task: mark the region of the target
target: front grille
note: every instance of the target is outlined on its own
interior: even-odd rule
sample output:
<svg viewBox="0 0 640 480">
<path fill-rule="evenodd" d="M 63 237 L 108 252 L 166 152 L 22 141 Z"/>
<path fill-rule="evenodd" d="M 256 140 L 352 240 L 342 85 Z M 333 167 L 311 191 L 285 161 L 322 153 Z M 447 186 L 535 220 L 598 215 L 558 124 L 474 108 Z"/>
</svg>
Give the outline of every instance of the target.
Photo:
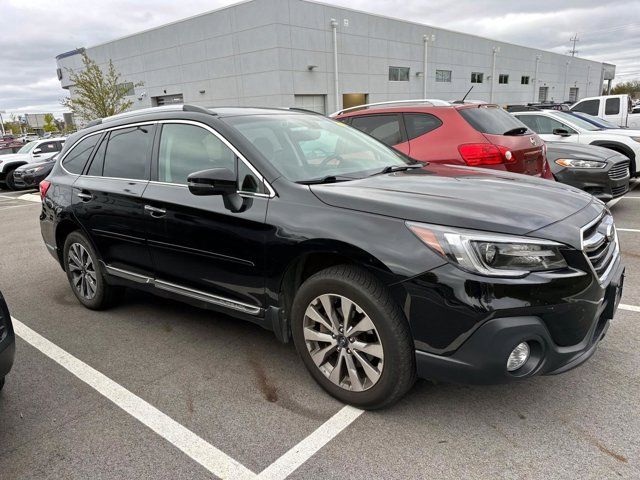
<svg viewBox="0 0 640 480">
<path fill-rule="evenodd" d="M 610 179 L 616 180 L 624 178 L 628 174 L 629 168 L 629 161 L 623 161 L 616 164 L 611 167 L 608 174 Z"/>
<path fill-rule="evenodd" d="M 615 197 L 622 195 L 628 191 L 628 185 L 620 185 L 622 186 L 612 187 L 612 196 Z"/>
<path fill-rule="evenodd" d="M 613 217 L 608 212 L 595 221 L 585 226 L 582 231 L 582 242 L 583 250 L 593 269 L 597 275 L 600 281 L 604 280 L 608 274 L 612 266 L 619 255 L 619 250 Z"/>
</svg>

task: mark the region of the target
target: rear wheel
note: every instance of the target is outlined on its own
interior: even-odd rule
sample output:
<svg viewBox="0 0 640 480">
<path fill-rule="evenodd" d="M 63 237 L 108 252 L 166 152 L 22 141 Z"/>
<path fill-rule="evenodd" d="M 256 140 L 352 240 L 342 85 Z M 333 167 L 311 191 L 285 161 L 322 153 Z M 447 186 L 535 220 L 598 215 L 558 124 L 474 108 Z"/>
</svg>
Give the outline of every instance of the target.
<svg viewBox="0 0 640 480">
<path fill-rule="evenodd" d="M 415 381 L 415 354 L 407 322 L 402 312 L 394 302 L 385 286 L 363 268 L 347 265 L 325 269 L 306 280 L 297 292 L 292 309 L 292 332 L 295 345 L 305 365 L 315 380 L 329 393 L 343 402 L 367 409 L 383 408 L 396 402 L 408 391 Z"/>
<path fill-rule="evenodd" d="M 106 308 L 112 305 L 122 293 L 122 287 L 116 287 L 108 284 L 105 279 L 103 269 L 91 244 L 82 233 L 75 231 L 67 236 L 64 247 L 64 265 L 70 285 L 77 299 L 87 308 L 98 310 Z"/>
</svg>

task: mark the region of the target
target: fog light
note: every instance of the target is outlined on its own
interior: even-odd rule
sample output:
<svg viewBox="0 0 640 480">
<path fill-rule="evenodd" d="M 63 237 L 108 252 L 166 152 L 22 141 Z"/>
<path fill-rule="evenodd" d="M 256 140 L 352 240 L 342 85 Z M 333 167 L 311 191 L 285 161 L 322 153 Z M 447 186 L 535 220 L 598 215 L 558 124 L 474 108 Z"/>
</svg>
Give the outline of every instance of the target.
<svg viewBox="0 0 640 480">
<path fill-rule="evenodd" d="M 530 354 L 530 348 L 527 342 L 522 342 L 515 347 L 509 356 L 507 363 L 507 370 L 511 372 L 516 370 L 523 366 L 529 358 Z"/>
</svg>

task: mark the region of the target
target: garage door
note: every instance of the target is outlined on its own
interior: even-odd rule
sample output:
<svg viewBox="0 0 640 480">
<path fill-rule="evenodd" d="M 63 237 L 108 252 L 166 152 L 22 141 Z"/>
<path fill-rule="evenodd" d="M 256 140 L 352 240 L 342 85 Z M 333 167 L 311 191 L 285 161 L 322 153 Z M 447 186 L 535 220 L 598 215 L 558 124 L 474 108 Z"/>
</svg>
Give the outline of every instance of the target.
<svg viewBox="0 0 640 480">
<path fill-rule="evenodd" d="M 294 107 L 301 108 L 314 111 L 322 114 L 326 114 L 326 95 L 294 95 Z"/>
</svg>

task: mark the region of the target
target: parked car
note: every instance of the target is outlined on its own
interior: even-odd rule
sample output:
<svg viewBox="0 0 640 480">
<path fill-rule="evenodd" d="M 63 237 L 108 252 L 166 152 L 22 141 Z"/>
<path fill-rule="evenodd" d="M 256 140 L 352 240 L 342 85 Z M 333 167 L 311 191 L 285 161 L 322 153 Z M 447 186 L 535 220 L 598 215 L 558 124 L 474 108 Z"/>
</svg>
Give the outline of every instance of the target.
<svg viewBox="0 0 640 480">
<path fill-rule="evenodd" d="M 41 229 L 45 245 L 64 270 L 78 302 L 91 309 L 103 309 L 116 299 L 127 285 L 221 311 L 271 330 L 283 342 L 292 338 L 306 368 L 322 387 L 341 401 L 365 408 L 384 408 L 404 395 L 417 377 L 468 383 L 499 383 L 564 372 L 587 361 L 606 332 L 620 298 L 624 273 L 613 219 L 604 204 L 585 192 L 547 180 L 496 170 L 415 162 L 358 130 L 316 114 L 264 108 L 222 108 L 210 110 L 183 105 L 131 112 L 102 120 L 70 137 L 50 176 L 39 185 L 42 198 Z"/>
<path fill-rule="evenodd" d="M 419 161 L 475 166 L 536 176 L 548 176 L 543 144 L 539 137 L 498 106 L 486 104 L 454 104 L 438 100 L 422 101 L 386 102 L 355 107 L 336 112 L 333 117 L 366 133 Z"/>
<path fill-rule="evenodd" d="M 26 144 L 16 153 L 0 156 L 0 188 L 7 188 L 11 190 L 15 189 L 14 178 L 13 172 L 17 168 L 26 164 L 45 160 L 55 155 L 60 152 L 65 142 L 65 138 L 54 138 L 50 139 L 33 141 Z"/>
<path fill-rule="evenodd" d="M 634 113 L 632 103 L 629 95 L 609 95 L 585 98 L 577 102 L 571 107 L 571 111 L 585 113 L 602 118 L 617 125 L 634 129 L 640 129 L 640 113 Z"/>
<path fill-rule="evenodd" d="M 633 130 L 621 129 L 602 129 L 568 112 L 547 110 L 527 112 L 516 112 L 512 114 L 540 136 L 544 141 L 558 141 L 594 145 L 608 148 L 624 155 L 630 159 L 630 171 L 632 177 L 637 175 L 640 164 L 636 160 L 640 154 L 640 135 L 635 135 Z"/>
<path fill-rule="evenodd" d="M 547 158 L 556 181 L 584 190 L 605 202 L 624 194 L 629 190 L 629 160 L 626 156 L 606 148 L 589 145 L 583 145 L 559 142 L 547 142 Z"/>
<path fill-rule="evenodd" d="M 32 188 L 38 188 L 40 182 L 46 178 L 50 173 L 54 165 L 58 155 L 54 156 L 41 162 L 28 163 L 17 168 L 13 171 L 14 181 L 14 187 L 17 189 Z"/>
<path fill-rule="evenodd" d="M 6 376 L 10 371 L 14 362 L 15 350 L 15 337 L 10 314 L 7 305 L 1 292 L 0 293 L 0 391 L 3 388 Z"/>
<path fill-rule="evenodd" d="M 612 130 L 625 129 L 627 134 L 630 130 L 628 127 L 622 127 L 613 123 L 596 116 L 581 112 L 575 112 L 571 111 L 570 114 L 586 121 L 601 129 L 608 130 Z M 634 135 L 640 135 L 640 130 L 632 130 Z"/>
</svg>

